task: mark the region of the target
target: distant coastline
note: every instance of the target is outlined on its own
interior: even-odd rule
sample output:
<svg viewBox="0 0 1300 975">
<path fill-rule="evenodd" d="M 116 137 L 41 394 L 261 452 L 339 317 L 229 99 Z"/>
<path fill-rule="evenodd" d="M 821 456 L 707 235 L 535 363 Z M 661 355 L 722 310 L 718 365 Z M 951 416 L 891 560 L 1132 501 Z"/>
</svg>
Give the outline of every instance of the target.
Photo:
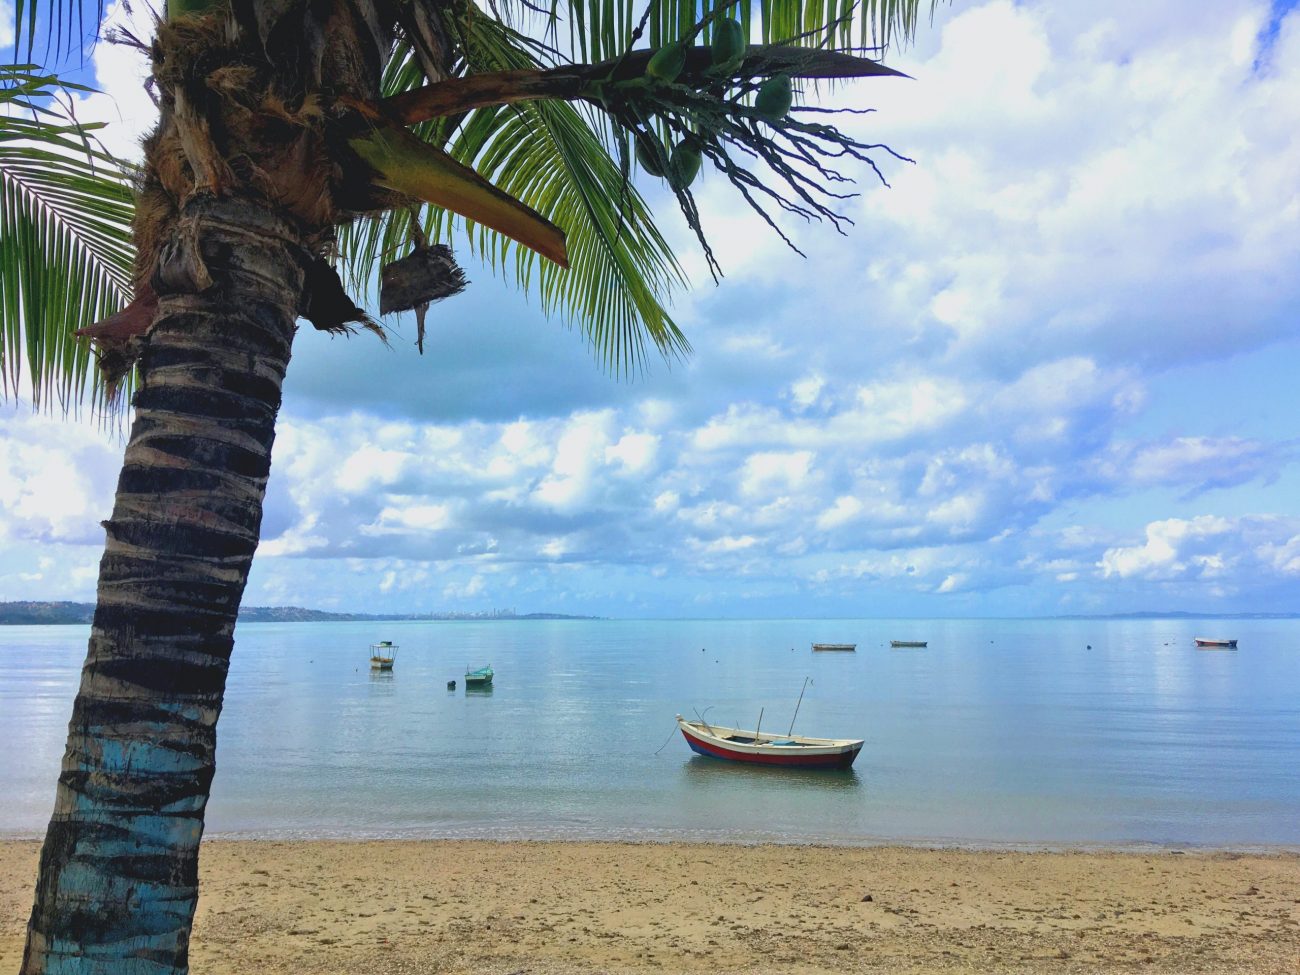
<svg viewBox="0 0 1300 975">
<path fill-rule="evenodd" d="M 471 612 L 451 612 L 412 614 L 378 614 L 340 613 L 289 606 L 271 607 L 242 607 L 238 618 L 242 622 L 354 622 L 379 621 L 567 620 L 596 620 L 602 617 L 544 613 L 517 614 L 514 610 L 490 610 Z M 94 604 L 64 601 L 13 601 L 0 603 L 0 625 L 54 625 L 89 624 L 93 619 Z"/>
<path fill-rule="evenodd" d="M 1267 612 L 1217 613 L 1197 613 L 1181 611 L 1153 612 L 1152 611 L 1105 614 L 1078 614 L 1053 616 L 1048 618 L 1066 620 L 1190 620 L 1195 619 L 1220 620 L 1300 619 L 1300 613 Z"/>
<path fill-rule="evenodd" d="M 240 609 L 240 622 L 355 622 L 378 621 L 493 621 L 526 620 L 605 620 L 609 617 L 542 612 L 521 614 L 512 609 L 495 609 L 466 612 L 395 613 L 389 614 L 344 613 L 290 606 L 251 606 Z M 0 625 L 52 625 L 89 624 L 92 620 L 95 604 L 68 601 L 0 601 Z M 1079 614 L 1014 617 L 1018 619 L 1083 620 L 1233 620 L 1300 619 L 1300 613 L 1290 612 L 1199 613 L 1184 611 L 1138 611 L 1107 614 Z M 915 617 L 919 619 L 946 619 L 950 617 Z M 808 617 L 829 620 L 837 617 Z"/>
</svg>

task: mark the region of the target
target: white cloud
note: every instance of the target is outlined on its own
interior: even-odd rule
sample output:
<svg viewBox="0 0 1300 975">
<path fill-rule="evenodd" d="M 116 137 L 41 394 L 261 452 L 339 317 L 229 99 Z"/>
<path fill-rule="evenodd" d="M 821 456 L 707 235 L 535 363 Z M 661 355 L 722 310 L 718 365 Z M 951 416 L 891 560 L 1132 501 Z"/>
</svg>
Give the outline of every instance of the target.
<svg viewBox="0 0 1300 975">
<path fill-rule="evenodd" d="M 158 111 L 146 85 L 150 72 L 148 57 L 132 45 L 101 40 L 94 45 L 92 59 L 99 91 L 76 97 L 76 116 L 80 122 L 104 122 L 109 124 L 95 134 L 110 153 L 122 159 L 137 161 L 142 156 L 141 141 L 157 123 Z M 156 11 L 148 0 L 135 0 L 129 5 L 122 0 L 115 0 L 107 6 L 101 32 L 106 38 L 112 29 L 125 29 L 147 44 L 152 39 L 161 11 Z"/>
<path fill-rule="evenodd" d="M 562 511 L 574 511 L 587 500 L 593 487 L 595 474 L 602 463 L 609 443 L 609 427 L 611 416 L 608 412 L 580 414 L 569 419 L 556 445 L 551 472 L 540 481 L 534 493 L 541 502 Z"/>
<path fill-rule="evenodd" d="M 863 510 L 863 505 L 857 498 L 849 496 L 842 496 L 837 498 L 832 506 L 824 511 L 817 517 L 816 526 L 822 530 L 830 530 L 851 521 Z"/>
<path fill-rule="evenodd" d="M 102 543 L 104 537 L 97 521 L 108 516 L 111 507 L 108 478 L 121 456 L 94 429 L 61 422 L 52 418 L 9 413 L 0 419 L 0 538 L 23 539 L 61 543 Z"/>
<path fill-rule="evenodd" d="M 467 600 L 474 599 L 482 595 L 486 589 L 486 579 L 481 575 L 474 575 L 466 581 L 449 583 L 445 586 L 442 593 L 445 598 L 453 600 Z"/>
<path fill-rule="evenodd" d="M 741 474 L 740 489 L 743 494 L 754 496 L 769 495 L 774 492 L 786 492 L 800 489 L 807 481 L 814 454 L 810 451 L 794 451 L 790 452 L 761 452 L 752 454 L 746 458 Z"/>
<path fill-rule="evenodd" d="M 778 359 L 791 355 L 791 350 L 783 346 L 769 335 L 753 333 L 728 336 L 722 343 L 722 350 L 729 354 L 749 358 L 761 358 Z"/>
<path fill-rule="evenodd" d="M 1285 576 L 1300 576 L 1300 533 L 1279 542 L 1263 542 L 1256 552 L 1264 562 L 1277 572 Z"/>
<path fill-rule="evenodd" d="M 1190 572 L 1200 574 L 1209 565 L 1221 564 L 1223 556 L 1217 553 L 1199 554 L 1189 550 L 1199 543 L 1220 544 L 1227 533 L 1233 530 L 1233 523 L 1222 517 L 1205 515 L 1190 519 L 1167 519 L 1147 524 L 1145 544 L 1107 549 L 1099 563 L 1103 576 L 1158 578 L 1179 577 Z"/>
<path fill-rule="evenodd" d="M 538 425 L 522 420 L 505 425 L 490 454 L 486 467 L 488 475 L 501 480 L 514 479 L 523 470 L 549 462 L 551 451 L 544 439 L 539 434 Z"/>
<path fill-rule="evenodd" d="M 653 500 L 653 509 L 657 512 L 670 512 L 676 509 L 680 502 L 680 497 L 675 491 L 664 491 L 656 496 Z"/>
<path fill-rule="evenodd" d="M 1192 491 L 1237 484 L 1256 479 L 1273 480 L 1283 466 L 1294 459 L 1295 451 L 1290 445 L 1279 445 L 1238 437 L 1215 437 L 1195 436 L 1145 443 L 1115 442 L 1100 461 L 1099 473 L 1117 482 L 1136 486 L 1157 485 L 1185 485 Z"/>
<path fill-rule="evenodd" d="M 898 440 L 934 428 L 957 415 L 969 405 L 960 382 L 934 377 L 916 377 L 911 379 L 876 384 L 857 389 L 857 408 L 841 415 L 839 424 L 871 439 Z"/>
<path fill-rule="evenodd" d="M 751 548 L 758 543 L 758 539 L 751 535 L 742 536 L 725 536 L 706 543 L 695 542 L 694 547 L 698 550 L 708 554 L 728 553 L 740 551 Z"/>
<path fill-rule="evenodd" d="M 879 111 L 847 125 L 869 142 L 886 141 L 918 160 L 916 165 L 885 164 L 891 188 L 875 187 L 867 173 L 864 196 L 851 212 L 862 228 L 841 241 L 821 227 L 792 227 L 816 283 L 804 290 L 803 307 L 815 304 L 820 331 L 836 320 L 861 322 L 859 350 L 842 345 L 851 362 L 876 352 L 937 355 L 994 372 L 1055 355 L 1086 354 L 1096 362 L 1168 363 L 1210 358 L 1290 336 L 1299 286 L 1289 272 L 1300 252 L 1296 229 L 1300 198 L 1287 174 L 1300 169 L 1300 36 L 1294 11 L 1284 21 L 1266 74 L 1255 72 L 1253 43 L 1270 9 L 1265 3 L 1220 3 L 1189 19 L 1181 6 L 1150 4 L 1166 24 L 1134 33 L 1133 5 L 1092 4 L 1086 19 L 1054 6 L 994 1 L 957 10 L 917 51 L 891 57 L 918 80 L 866 82 L 846 87 L 834 102 Z M 778 252 L 749 257 L 730 273 L 738 286 L 789 276 L 791 257 Z M 755 218 L 753 237 L 765 231 Z"/>
<path fill-rule="evenodd" d="M 605 449 L 605 463 L 619 463 L 625 472 L 632 474 L 644 472 L 654 461 L 660 440 L 658 436 L 648 433 L 627 433 L 615 444 Z"/>
<path fill-rule="evenodd" d="M 443 504 L 413 504 L 402 507 L 386 506 L 381 510 L 374 524 L 362 527 L 361 531 L 374 534 L 402 532 L 410 532 L 423 533 L 437 531 L 448 526 L 450 519 L 450 508 Z"/>
<path fill-rule="evenodd" d="M 943 593 L 949 593 L 957 591 L 964 585 L 967 580 L 966 574 L 962 573 L 953 573 L 946 576 L 936 590 L 936 592 Z"/>
<path fill-rule="evenodd" d="M 380 486 L 393 484 L 401 475 L 411 456 L 399 451 L 381 449 L 366 443 L 342 461 L 338 468 L 335 483 L 342 492 L 354 494 L 368 492 Z"/>
<path fill-rule="evenodd" d="M 813 373 L 791 384 L 789 396 L 797 409 L 804 410 L 816 405 L 826 384 L 825 378 Z"/>
<path fill-rule="evenodd" d="M 15 9 L 10 0 L 0 0 L 0 48 L 11 48 L 15 40 Z"/>
<path fill-rule="evenodd" d="M 566 540 L 561 538 L 552 538 L 543 545 L 540 550 L 541 554 L 550 559 L 558 559 L 565 555 L 569 550 L 568 544 Z"/>
</svg>

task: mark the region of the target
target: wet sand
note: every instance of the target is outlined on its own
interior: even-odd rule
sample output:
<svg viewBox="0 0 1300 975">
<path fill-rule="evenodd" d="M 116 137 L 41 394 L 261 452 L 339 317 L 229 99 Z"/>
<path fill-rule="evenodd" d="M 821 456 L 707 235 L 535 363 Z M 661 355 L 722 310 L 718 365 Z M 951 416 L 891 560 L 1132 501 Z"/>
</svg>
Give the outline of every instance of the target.
<svg viewBox="0 0 1300 975">
<path fill-rule="evenodd" d="M 190 961 L 196 975 L 261 973 L 484 973 L 496 975 L 783 972 L 921 973 L 926 972 L 1300 974 L 1300 853 L 982 852 L 925 849 L 530 842 L 268 842 L 216 840 L 205 844 L 201 859 L 202 889 Z M 36 867 L 36 842 L 0 842 L 0 973 L 17 969 Z"/>
</svg>

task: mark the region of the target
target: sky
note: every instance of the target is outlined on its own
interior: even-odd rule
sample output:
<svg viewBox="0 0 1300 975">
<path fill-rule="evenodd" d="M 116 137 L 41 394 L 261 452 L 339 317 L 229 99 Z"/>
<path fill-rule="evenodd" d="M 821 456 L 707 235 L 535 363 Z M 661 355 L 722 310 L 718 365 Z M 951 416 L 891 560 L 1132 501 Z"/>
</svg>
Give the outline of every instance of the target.
<svg viewBox="0 0 1300 975">
<path fill-rule="evenodd" d="M 697 188 L 705 228 L 726 275 L 716 286 L 671 197 L 652 179 L 642 185 L 692 282 L 671 305 L 694 350 L 684 361 L 652 360 L 631 380 L 604 373 L 581 334 L 458 248 L 472 286 L 431 311 L 425 356 L 416 355 L 410 318 L 392 317 L 392 344 L 300 330 L 284 392 L 262 537 L 244 602 L 366 612 L 470 611 L 495 608 L 622 617 L 1012 616 L 1174 610 L 1211 613 L 1300 611 L 1300 335 L 1300 12 L 1293 3 L 957 2 L 886 60 L 913 79 L 871 79 L 808 98 L 875 113 L 840 117 L 842 127 L 915 161 L 877 157 L 888 187 L 861 166 L 844 236 L 825 224 L 783 223 L 807 258 L 789 251 L 720 177 L 706 172 Z M 123 442 L 91 420 L 42 416 L 22 402 L 0 406 L 0 599 L 91 599 Z M 110 121 L 109 145 L 129 155 L 152 120 L 140 61 L 131 49 L 98 44 L 90 60 L 103 93 L 84 97 L 77 116 Z"/>
</svg>

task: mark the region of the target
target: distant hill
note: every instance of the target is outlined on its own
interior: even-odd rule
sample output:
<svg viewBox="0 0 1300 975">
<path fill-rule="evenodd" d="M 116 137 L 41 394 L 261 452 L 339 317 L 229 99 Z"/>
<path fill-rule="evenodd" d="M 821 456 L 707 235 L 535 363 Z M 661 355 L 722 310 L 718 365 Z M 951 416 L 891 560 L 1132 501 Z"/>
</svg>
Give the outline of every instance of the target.
<svg viewBox="0 0 1300 975">
<path fill-rule="evenodd" d="M 576 616 L 548 613 L 517 614 L 512 610 L 492 610 L 476 612 L 409 614 L 365 614 L 337 613 L 291 606 L 277 607 L 242 607 L 238 620 L 245 622 L 326 622 L 424 620 L 541 620 L 596 619 L 601 617 Z M 93 620 L 94 603 L 16 601 L 0 603 L 0 625 L 29 625 L 88 624 Z"/>
<path fill-rule="evenodd" d="M 19 601 L 0 603 L 0 624 L 23 625 L 56 624 L 88 624 L 92 620 L 94 605 L 88 603 Z"/>
</svg>

